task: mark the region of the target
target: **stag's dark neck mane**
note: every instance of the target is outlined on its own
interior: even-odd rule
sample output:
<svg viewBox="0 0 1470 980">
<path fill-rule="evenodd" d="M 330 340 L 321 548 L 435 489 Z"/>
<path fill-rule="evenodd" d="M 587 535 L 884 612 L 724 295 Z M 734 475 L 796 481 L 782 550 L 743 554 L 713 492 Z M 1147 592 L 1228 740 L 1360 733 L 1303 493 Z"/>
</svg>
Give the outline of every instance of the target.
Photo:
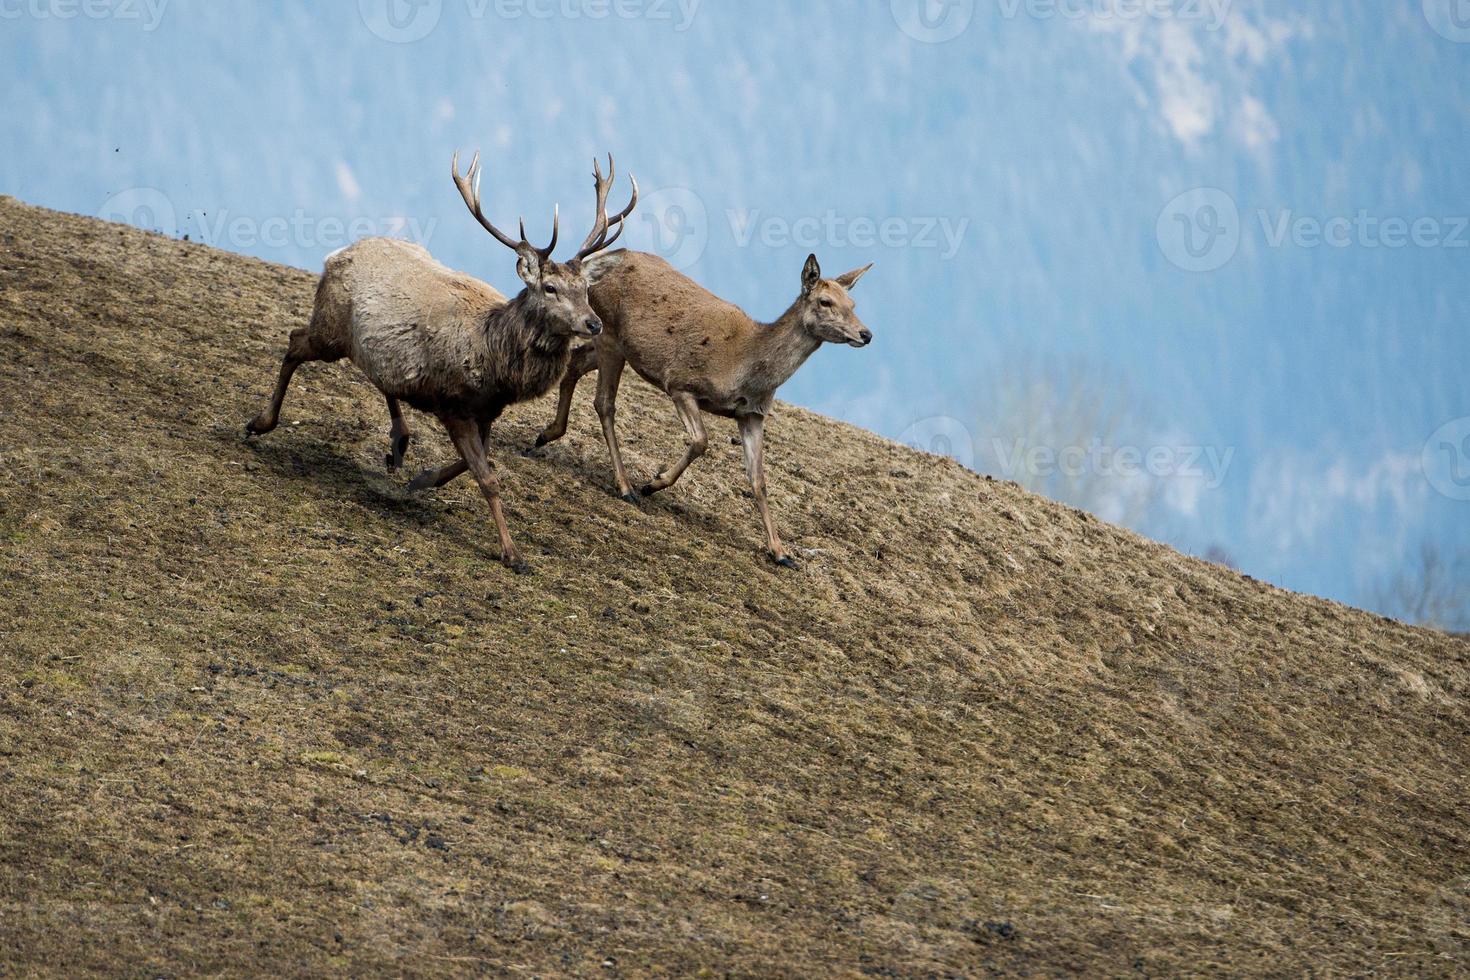
<svg viewBox="0 0 1470 980">
<path fill-rule="evenodd" d="M 567 365 L 572 337 L 565 331 L 556 329 L 527 287 L 505 305 L 487 314 L 484 325 L 486 349 L 492 363 L 497 364 L 511 396 L 511 402 L 538 397 L 560 379 Z"/>
</svg>

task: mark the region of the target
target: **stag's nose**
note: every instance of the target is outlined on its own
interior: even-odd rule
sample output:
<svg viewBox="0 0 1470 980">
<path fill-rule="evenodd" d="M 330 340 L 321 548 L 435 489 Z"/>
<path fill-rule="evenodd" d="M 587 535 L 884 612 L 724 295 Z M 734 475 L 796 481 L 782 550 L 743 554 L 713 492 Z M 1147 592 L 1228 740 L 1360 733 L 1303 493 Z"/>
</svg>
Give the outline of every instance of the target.
<svg viewBox="0 0 1470 980">
<path fill-rule="evenodd" d="M 602 332 L 603 326 L 602 322 L 596 317 L 590 317 L 584 323 L 584 328 L 588 336 L 597 336 Z"/>
<path fill-rule="evenodd" d="M 864 347 L 872 342 L 873 335 L 871 330 L 865 328 L 860 331 L 859 337 Z"/>
</svg>

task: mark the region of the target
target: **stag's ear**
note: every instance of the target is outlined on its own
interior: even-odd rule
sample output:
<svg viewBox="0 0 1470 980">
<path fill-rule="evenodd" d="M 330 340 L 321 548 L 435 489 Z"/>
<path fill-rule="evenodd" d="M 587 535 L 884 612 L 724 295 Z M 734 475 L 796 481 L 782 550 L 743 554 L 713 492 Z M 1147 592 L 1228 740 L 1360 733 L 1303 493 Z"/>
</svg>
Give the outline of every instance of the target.
<svg viewBox="0 0 1470 980">
<path fill-rule="evenodd" d="M 856 284 L 872 267 L 874 263 L 870 263 L 865 266 L 840 275 L 834 280 L 846 290 L 851 290 Z"/>
<path fill-rule="evenodd" d="M 821 270 L 816 256 L 812 254 L 807 258 L 802 275 L 802 290 L 804 295 L 810 292 L 821 280 Z"/>
<path fill-rule="evenodd" d="M 529 286 L 537 286 L 540 282 L 541 271 L 539 257 L 534 249 L 529 246 L 517 247 L 517 259 L 516 270 L 519 277 Z"/>
</svg>

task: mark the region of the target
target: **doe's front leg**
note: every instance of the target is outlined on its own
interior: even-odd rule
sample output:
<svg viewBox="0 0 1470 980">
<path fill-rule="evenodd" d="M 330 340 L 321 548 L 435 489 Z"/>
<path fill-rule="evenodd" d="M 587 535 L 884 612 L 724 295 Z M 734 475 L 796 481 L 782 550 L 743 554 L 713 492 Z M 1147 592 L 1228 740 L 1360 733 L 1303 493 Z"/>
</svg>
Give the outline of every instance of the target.
<svg viewBox="0 0 1470 980">
<path fill-rule="evenodd" d="M 795 569 L 799 566 L 786 552 L 777 532 L 767 501 L 764 467 L 764 415 L 751 414 L 738 417 L 738 422 L 747 475 L 751 483 L 752 493 L 766 533 L 769 552 L 776 563 L 787 568 Z"/>
</svg>

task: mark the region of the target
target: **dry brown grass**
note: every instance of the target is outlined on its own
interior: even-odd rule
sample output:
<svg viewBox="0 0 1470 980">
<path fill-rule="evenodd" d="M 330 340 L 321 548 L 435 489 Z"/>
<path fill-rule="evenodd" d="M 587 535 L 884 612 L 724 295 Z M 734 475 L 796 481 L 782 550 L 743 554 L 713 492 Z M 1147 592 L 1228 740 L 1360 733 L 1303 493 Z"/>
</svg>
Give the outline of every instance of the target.
<svg viewBox="0 0 1470 980">
<path fill-rule="evenodd" d="M 722 438 L 677 488 L 641 512 L 615 498 L 590 406 L 579 400 L 570 436 L 540 460 L 520 457 L 551 408 L 544 402 L 515 409 L 496 431 L 512 527 L 537 574 L 518 578 L 497 565 L 488 512 L 468 481 L 417 499 L 383 471 L 387 413 L 350 365 L 302 369 L 277 432 L 246 445 L 241 428 L 267 392 L 287 332 L 308 316 L 313 276 L 0 198 L 0 974 L 347 973 L 925 975 L 1008 973 L 1452 974 L 1470 968 L 1470 844 L 1466 837 L 1470 643 L 1275 589 L 863 432 L 784 405 L 771 427 L 772 503 L 805 568 L 792 575 L 767 563 L 734 448 Z M 663 399 L 631 380 L 620 413 L 630 465 L 643 474 L 678 451 L 678 429 Z M 437 434 L 414 447 L 414 466 L 449 454 Z"/>
</svg>

